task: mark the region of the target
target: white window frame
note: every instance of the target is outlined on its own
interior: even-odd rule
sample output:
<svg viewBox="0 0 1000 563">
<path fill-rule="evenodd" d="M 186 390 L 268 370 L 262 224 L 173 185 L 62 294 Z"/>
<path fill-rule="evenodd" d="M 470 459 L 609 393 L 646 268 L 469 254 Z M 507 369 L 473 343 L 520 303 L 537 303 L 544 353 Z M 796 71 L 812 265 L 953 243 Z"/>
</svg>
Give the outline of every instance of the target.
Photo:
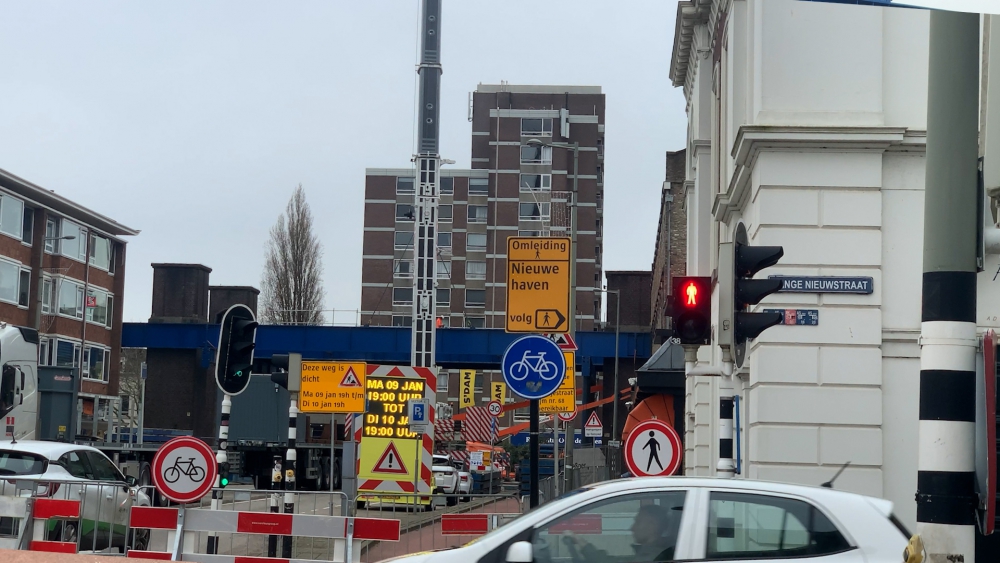
<svg viewBox="0 0 1000 563">
<path fill-rule="evenodd" d="M 50 340 L 44 336 L 39 339 L 39 352 L 38 365 L 42 366 L 46 366 L 50 365 L 51 359 L 51 349 Z"/>
<path fill-rule="evenodd" d="M 550 236 L 550 231 L 546 230 L 518 230 L 518 237 L 546 237 Z"/>
<path fill-rule="evenodd" d="M 437 260 L 435 267 L 436 277 L 444 279 L 450 279 L 452 271 L 452 264 L 450 260 Z"/>
<path fill-rule="evenodd" d="M 59 252 L 60 241 L 58 239 L 60 231 L 60 222 L 58 218 L 52 217 L 48 217 L 46 221 L 46 227 L 44 233 L 44 238 L 48 240 L 44 240 L 44 251 L 49 254 L 58 254 Z"/>
<path fill-rule="evenodd" d="M 95 233 L 91 233 L 89 247 L 90 259 L 89 261 L 90 265 L 97 269 L 111 273 L 113 272 L 114 254 L 114 243 L 111 239 L 102 236 Z M 97 263 L 94 254 L 96 250 L 98 238 L 99 239 L 107 244 L 108 252 L 108 262 L 107 266 Z"/>
<path fill-rule="evenodd" d="M 440 191 L 440 195 L 454 195 L 454 177 L 450 176 L 442 176 L 439 178 L 440 182 L 439 187 Z M 451 187 L 447 189 L 445 187 L 445 181 L 446 179 L 450 180 Z"/>
<path fill-rule="evenodd" d="M 454 214 L 454 208 L 452 204 L 439 204 L 438 209 L 438 215 L 439 223 L 452 223 Z M 449 216 L 445 217 L 441 212 L 444 208 L 448 208 L 449 212 Z"/>
<path fill-rule="evenodd" d="M 450 231 L 438 231 L 437 244 L 438 248 L 448 248 L 448 249 L 452 248 L 453 242 L 453 233 Z M 447 233 L 448 239 L 448 245 L 441 244 L 440 236 Z"/>
<path fill-rule="evenodd" d="M 553 118 L 521 118 L 521 137 L 552 137 Z M 525 120 L 540 121 L 541 123 L 541 130 L 539 131 L 525 130 Z M 548 131 L 545 130 L 546 122 L 548 125 Z"/>
<path fill-rule="evenodd" d="M 486 290 L 484 289 L 481 290 L 477 289 L 466 289 L 465 294 L 464 304 L 466 308 L 485 308 L 486 304 Z M 469 292 L 471 291 L 483 292 L 483 299 L 482 303 L 469 303 Z"/>
<path fill-rule="evenodd" d="M 390 321 L 390 325 L 394 327 L 412 327 L 412 315 L 392 315 Z M 407 318 L 411 319 L 409 323 L 401 322 Z M 401 324 L 397 324 L 395 319 L 400 319 Z"/>
<path fill-rule="evenodd" d="M 91 286 L 88 289 L 88 294 L 93 293 L 96 301 L 100 294 L 103 294 L 107 303 L 106 307 L 107 309 L 105 322 L 100 322 L 92 320 L 94 316 L 93 311 L 97 308 L 87 306 L 85 301 L 84 306 L 87 317 L 87 322 L 93 325 L 109 328 L 113 325 L 113 320 L 114 294 L 102 288 Z"/>
<path fill-rule="evenodd" d="M 23 241 L 24 201 L 5 194 L 0 195 L 0 233 L 6 235 L 19 241 Z M 17 232 L 12 232 L 8 231 L 9 226 L 3 220 L 8 204 L 13 205 L 17 205 L 19 209 L 13 230 Z"/>
<path fill-rule="evenodd" d="M 481 252 L 487 249 L 488 242 L 486 233 L 473 233 L 469 232 L 466 236 L 466 251 L 477 251 Z M 476 245 L 470 243 L 470 238 L 474 235 L 483 237 L 483 245 L 474 244 Z"/>
<path fill-rule="evenodd" d="M 413 244 L 414 235 L 413 231 L 394 231 L 393 246 L 395 250 L 412 250 Z M 409 234 L 410 238 L 409 242 L 400 246 L 396 241 L 396 234 L 401 234 Z"/>
<path fill-rule="evenodd" d="M 552 147 L 548 146 L 521 145 L 520 160 L 520 164 L 535 164 L 550 165 L 552 162 Z M 525 160 L 523 150 L 524 148 L 539 149 L 540 151 L 540 159 L 533 159 Z"/>
<path fill-rule="evenodd" d="M 519 221 L 546 221 L 550 220 L 551 214 L 551 206 L 550 202 L 519 202 Z M 539 216 L 529 215 L 522 215 L 522 206 L 526 205 L 530 205 L 537 206 L 539 212 Z"/>
<path fill-rule="evenodd" d="M 66 248 L 66 240 L 60 240 L 59 249 L 59 253 L 63 256 L 82 263 L 87 263 L 86 259 L 88 252 L 88 244 L 89 230 L 85 227 L 61 217 L 60 221 L 59 236 L 67 236 L 65 233 L 67 224 L 71 225 L 77 229 L 78 233 L 73 241 L 79 242 L 78 252 L 76 255 L 67 253 Z"/>
<path fill-rule="evenodd" d="M 43 276 L 42 285 L 42 314 L 52 314 L 52 305 L 54 301 L 55 289 L 57 285 L 57 281 L 49 276 Z"/>
<path fill-rule="evenodd" d="M 486 316 L 475 315 L 469 316 L 471 315 L 466 315 L 463 320 L 463 328 L 486 328 Z M 482 327 L 469 327 L 467 321 L 470 319 L 482 320 Z"/>
<path fill-rule="evenodd" d="M 415 218 L 416 210 L 414 204 L 404 204 L 397 203 L 395 206 L 395 222 L 414 222 Z M 406 206 L 410 207 L 413 213 L 413 218 L 409 218 L 405 217 L 405 213 L 403 216 L 400 215 L 399 210 L 400 206 Z"/>
<path fill-rule="evenodd" d="M 436 381 L 436 393 L 447 393 L 449 388 L 450 372 L 446 372 L 438 377 Z"/>
<path fill-rule="evenodd" d="M 416 188 L 416 178 L 412 177 L 397 177 L 396 180 L 395 193 L 398 195 L 411 195 L 415 194 Z M 400 190 L 400 180 L 409 180 L 412 187 L 408 190 L 404 188 L 405 189 Z"/>
<path fill-rule="evenodd" d="M 50 365 L 58 366 L 58 352 L 59 344 L 64 342 L 73 346 L 73 350 L 71 366 L 60 366 L 63 367 L 79 367 L 80 357 L 80 343 L 76 341 L 70 340 L 63 338 L 50 338 L 51 356 L 51 361 Z"/>
<path fill-rule="evenodd" d="M 8 299 L 0 296 L 0 302 L 8 303 L 17 306 L 22 309 L 27 308 L 27 304 L 22 305 L 20 302 L 21 290 L 21 283 L 22 273 L 29 272 L 28 284 L 29 282 L 29 296 L 30 294 L 30 270 L 18 262 L 11 260 L 0 258 L 0 264 L 13 268 L 15 272 L 14 293 L 13 299 Z"/>
<path fill-rule="evenodd" d="M 67 278 L 59 278 L 57 287 L 55 293 L 55 312 L 58 316 L 80 320 L 83 318 L 84 309 L 83 288 L 83 283 L 73 279 Z M 64 284 L 71 284 L 76 287 L 77 301 L 76 309 L 77 314 L 73 316 L 63 313 L 61 309 L 61 297 Z"/>
<path fill-rule="evenodd" d="M 413 303 L 412 287 L 392 287 L 392 304 L 401 306 L 406 305 L 412 305 Z M 396 290 L 410 290 L 410 299 L 405 301 L 396 301 Z"/>
<path fill-rule="evenodd" d="M 435 298 L 435 302 L 437 306 L 450 307 L 451 301 L 451 288 L 436 288 Z M 448 296 L 448 302 L 442 302 L 438 297 L 438 292 L 443 292 L 447 292 Z"/>
<path fill-rule="evenodd" d="M 394 260 L 393 271 L 393 278 L 413 278 L 414 273 L 413 270 L 413 260 L 409 259 L 398 259 Z"/>
<path fill-rule="evenodd" d="M 486 262 L 481 260 L 466 260 L 466 280 L 486 280 Z M 483 273 L 472 273 L 470 266 L 472 264 L 482 264 Z"/>
<path fill-rule="evenodd" d="M 467 205 L 467 222 L 474 224 L 484 224 L 488 222 L 488 205 Z M 474 209 L 478 209 L 480 208 L 486 210 L 486 215 L 480 219 L 478 216 L 478 212 L 476 217 L 471 216 L 471 211 Z"/>
<path fill-rule="evenodd" d="M 519 175 L 519 191 L 523 193 L 551 192 L 551 182 L 552 174 L 522 174 Z M 523 179 L 526 176 L 540 177 L 541 186 L 539 187 L 525 186 Z"/>
<path fill-rule="evenodd" d="M 469 188 L 468 192 L 470 196 L 489 196 L 489 182 L 488 178 L 469 178 Z M 478 189 L 473 190 L 474 185 Z"/>
</svg>

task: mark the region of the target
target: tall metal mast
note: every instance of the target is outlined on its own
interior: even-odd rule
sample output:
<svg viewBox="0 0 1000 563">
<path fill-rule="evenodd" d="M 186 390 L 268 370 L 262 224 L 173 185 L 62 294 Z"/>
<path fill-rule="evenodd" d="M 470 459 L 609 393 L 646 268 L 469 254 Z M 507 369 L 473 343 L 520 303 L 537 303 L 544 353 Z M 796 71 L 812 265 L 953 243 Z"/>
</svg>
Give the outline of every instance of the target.
<svg viewBox="0 0 1000 563">
<path fill-rule="evenodd" d="M 419 77 L 418 152 L 415 157 L 417 174 L 414 214 L 414 261 L 411 362 L 414 367 L 433 367 L 435 363 L 436 262 L 440 156 L 439 151 L 439 120 L 440 82 L 442 71 L 440 60 L 440 34 L 441 0 L 422 0 L 422 31 L 420 64 L 417 71 Z"/>
</svg>

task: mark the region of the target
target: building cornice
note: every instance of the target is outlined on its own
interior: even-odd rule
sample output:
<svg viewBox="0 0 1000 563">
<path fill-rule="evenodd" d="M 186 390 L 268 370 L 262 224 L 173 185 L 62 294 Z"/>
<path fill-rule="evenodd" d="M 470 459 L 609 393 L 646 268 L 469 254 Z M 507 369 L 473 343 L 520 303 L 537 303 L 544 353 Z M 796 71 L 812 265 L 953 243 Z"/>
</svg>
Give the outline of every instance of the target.
<svg viewBox="0 0 1000 563">
<path fill-rule="evenodd" d="M 758 156 L 763 151 L 800 151 L 804 150 L 846 152 L 923 152 L 926 138 L 926 132 L 898 127 L 800 127 L 743 125 L 738 131 L 731 154 L 735 161 L 735 170 L 724 193 L 716 194 L 713 203 L 713 215 L 717 221 L 728 221 L 729 215 L 742 209 L 749 194 L 750 179 Z"/>
<path fill-rule="evenodd" d="M 675 24 L 674 44 L 672 52 L 669 77 L 675 87 L 681 87 L 686 85 L 692 50 L 694 42 L 695 26 L 708 22 L 713 0 L 683 0 L 678 3 Z"/>
</svg>

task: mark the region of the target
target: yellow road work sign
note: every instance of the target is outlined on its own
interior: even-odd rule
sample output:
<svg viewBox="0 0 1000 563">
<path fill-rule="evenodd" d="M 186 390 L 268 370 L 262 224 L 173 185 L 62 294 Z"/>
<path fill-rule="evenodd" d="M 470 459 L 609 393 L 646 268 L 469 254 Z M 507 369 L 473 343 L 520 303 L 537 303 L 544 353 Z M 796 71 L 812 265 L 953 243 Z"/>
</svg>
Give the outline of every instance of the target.
<svg viewBox="0 0 1000 563">
<path fill-rule="evenodd" d="M 401 439 L 365 437 L 360 452 L 360 459 L 358 476 L 359 480 L 383 480 L 412 482 L 414 478 L 414 471 L 421 466 L 416 458 L 417 448 L 421 441 L 414 439 Z"/>
<path fill-rule="evenodd" d="M 566 373 L 561 385 L 553 394 L 540 400 L 539 404 L 540 412 L 547 413 L 564 413 L 573 412 L 576 407 L 575 362 L 574 352 L 564 352 L 566 364 Z"/>
<path fill-rule="evenodd" d="M 491 400 L 501 403 L 501 405 L 505 404 L 506 392 L 506 384 L 503 382 L 493 382 L 491 385 Z"/>
<path fill-rule="evenodd" d="M 508 237 L 508 244 L 506 333 L 534 333 L 539 332 L 564 333 L 569 331 L 570 260 L 571 240 L 567 237 Z"/>
<path fill-rule="evenodd" d="M 475 402 L 474 393 L 475 380 L 476 370 L 460 370 L 460 408 L 474 406 Z"/>
<path fill-rule="evenodd" d="M 301 361 L 301 384 L 299 398 L 299 410 L 303 412 L 322 413 L 362 413 L 365 409 L 365 385 L 366 363 L 356 362 Z"/>
</svg>

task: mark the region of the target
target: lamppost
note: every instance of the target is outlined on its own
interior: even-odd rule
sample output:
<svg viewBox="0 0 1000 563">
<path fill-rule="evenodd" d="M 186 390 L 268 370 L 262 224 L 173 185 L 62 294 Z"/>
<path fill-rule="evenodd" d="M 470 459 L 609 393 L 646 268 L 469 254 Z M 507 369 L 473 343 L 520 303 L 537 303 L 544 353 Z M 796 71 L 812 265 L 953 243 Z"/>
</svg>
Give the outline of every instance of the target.
<svg viewBox="0 0 1000 563">
<path fill-rule="evenodd" d="M 613 392 L 614 396 L 613 405 L 613 414 L 611 438 L 609 442 L 609 453 L 615 452 L 611 466 L 613 470 L 618 471 L 618 450 L 620 446 L 618 423 L 619 418 L 618 414 L 619 394 L 619 346 L 620 324 L 620 296 L 621 290 L 613 290 L 603 289 L 598 291 L 604 293 L 615 294 L 616 298 L 615 341 L 615 351 Z"/>
<path fill-rule="evenodd" d="M 578 209 L 579 143 L 544 142 L 538 139 L 529 139 L 526 143 L 530 146 L 560 148 L 573 151 L 573 178 L 571 195 L 570 232 L 571 243 L 570 248 L 570 265 L 569 327 L 570 336 L 575 338 L 576 324 L 577 278 L 577 227 Z M 573 456 L 575 436 L 575 430 L 573 423 L 566 424 L 565 476 L 567 483 L 563 490 L 567 491 L 571 489 L 573 484 Z M 531 413 L 532 418 L 537 418 L 540 413 Z M 567 366 L 572 370 L 575 378 L 575 366 Z M 558 470 L 558 460 L 555 460 L 555 466 Z M 556 435 L 556 447 L 558 444 L 558 435 Z"/>
</svg>

